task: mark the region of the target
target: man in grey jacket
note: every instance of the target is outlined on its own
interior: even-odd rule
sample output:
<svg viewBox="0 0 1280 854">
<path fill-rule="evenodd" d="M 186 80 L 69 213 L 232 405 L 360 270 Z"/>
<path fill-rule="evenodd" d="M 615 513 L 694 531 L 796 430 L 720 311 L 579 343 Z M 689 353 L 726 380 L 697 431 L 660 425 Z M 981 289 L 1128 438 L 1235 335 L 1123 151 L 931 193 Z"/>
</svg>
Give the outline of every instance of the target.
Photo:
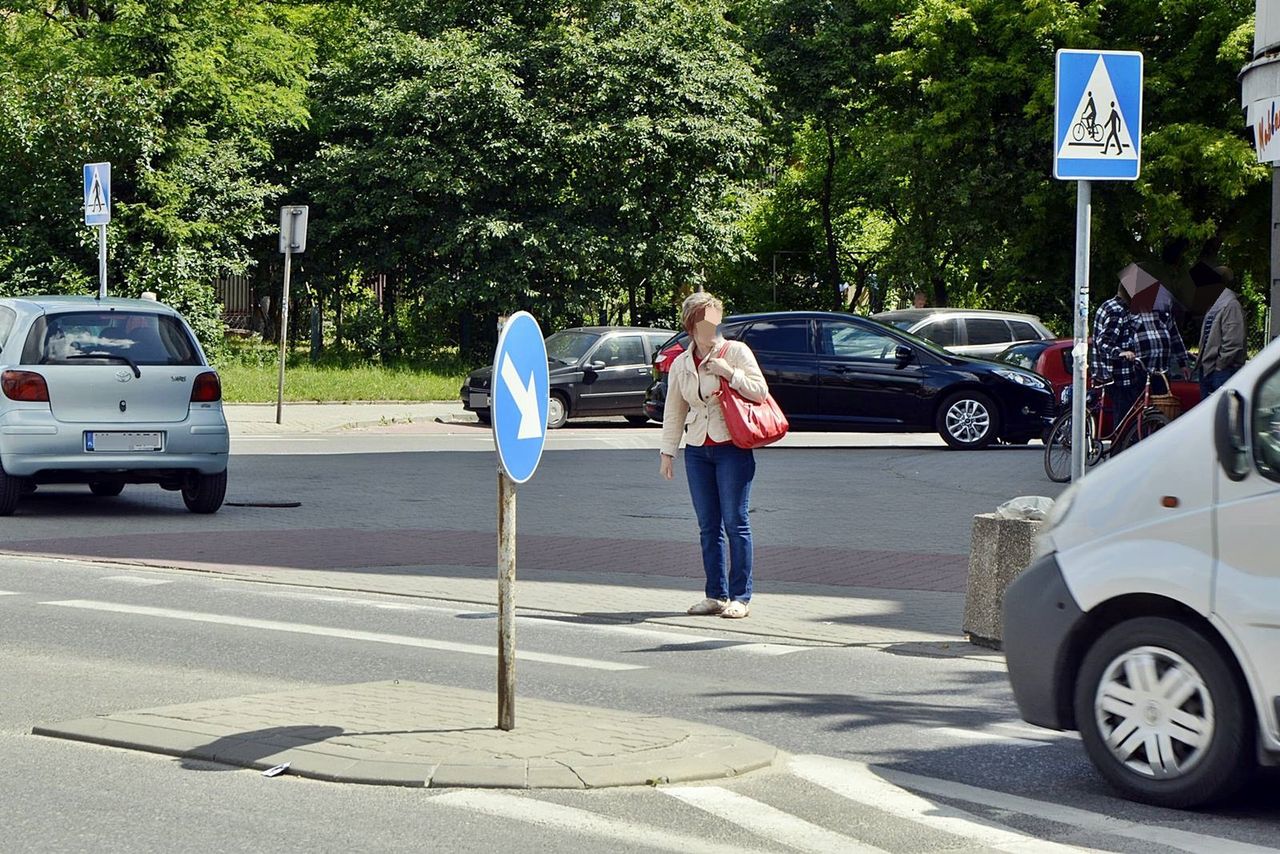
<svg viewBox="0 0 1280 854">
<path fill-rule="evenodd" d="M 1223 385 L 1246 362 L 1246 334 L 1244 313 L 1237 295 L 1231 288 L 1232 274 L 1228 268 L 1222 267 L 1217 269 L 1222 281 L 1227 285 L 1205 316 L 1200 339 L 1198 368 L 1202 397 L 1207 397 Z"/>
</svg>

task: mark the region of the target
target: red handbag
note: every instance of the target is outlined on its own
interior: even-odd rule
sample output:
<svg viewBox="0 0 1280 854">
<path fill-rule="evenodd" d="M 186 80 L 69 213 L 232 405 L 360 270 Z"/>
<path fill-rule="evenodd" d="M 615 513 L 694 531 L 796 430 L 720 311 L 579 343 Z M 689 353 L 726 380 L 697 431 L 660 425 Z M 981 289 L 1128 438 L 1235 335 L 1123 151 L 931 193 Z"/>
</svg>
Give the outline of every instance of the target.
<svg viewBox="0 0 1280 854">
<path fill-rule="evenodd" d="M 720 381 L 721 391 L 720 400 L 724 417 L 731 440 L 735 446 L 745 449 L 753 449 L 771 444 L 783 438 L 788 432 L 789 422 L 771 394 L 759 403 L 749 400 L 731 388 L 728 380 L 722 377 Z M 727 343 L 721 353 L 722 359 L 728 349 Z"/>
</svg>

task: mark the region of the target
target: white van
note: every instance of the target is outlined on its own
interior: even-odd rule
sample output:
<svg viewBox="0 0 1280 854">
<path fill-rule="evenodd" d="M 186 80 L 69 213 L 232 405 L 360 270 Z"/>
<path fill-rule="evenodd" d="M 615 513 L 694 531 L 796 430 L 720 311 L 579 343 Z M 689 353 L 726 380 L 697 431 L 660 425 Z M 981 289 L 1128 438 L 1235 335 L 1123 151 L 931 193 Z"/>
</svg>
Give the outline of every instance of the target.
<svg viewBox="0 0 1280 854">
<path fill-rule="evenodd" d="M 1162 806 L 1186 807 L 1224 798 L 1248 780 L 1258 764 L 1280 765 L 1280 554 L 1274 533 L 1280 520 L 1280 342 L 1273 342 L 1215 395 L 1145 441 L 1098 467 L 1061 495 L 1041 533 L 1036 559 L 1005 593 L 1003 635 L 1008 671 L 1022 718 L 1041 727 L 1079 730 L 1085 749 L 1100 773 L 1126 797 Z"/>
</svg>

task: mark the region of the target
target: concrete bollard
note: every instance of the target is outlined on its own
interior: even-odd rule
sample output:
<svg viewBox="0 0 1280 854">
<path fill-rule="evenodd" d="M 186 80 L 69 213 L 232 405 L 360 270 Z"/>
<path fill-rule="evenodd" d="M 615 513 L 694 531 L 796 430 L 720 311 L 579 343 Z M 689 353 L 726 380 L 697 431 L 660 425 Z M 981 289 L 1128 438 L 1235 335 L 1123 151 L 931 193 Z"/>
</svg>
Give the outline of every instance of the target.
<svg viewBox="0 0 1280 854">
<path fill-rule="evenodd" d="M 996 649 L 1001 649 L 1003 597 L 1008 584 L 1030 564 L 1034 551 L 1036 534 L 1043 523 L 1039 521 L 1003 518 L 993 513 L 974 516 L 963 628 L 971 643 Z"/>
</svg>

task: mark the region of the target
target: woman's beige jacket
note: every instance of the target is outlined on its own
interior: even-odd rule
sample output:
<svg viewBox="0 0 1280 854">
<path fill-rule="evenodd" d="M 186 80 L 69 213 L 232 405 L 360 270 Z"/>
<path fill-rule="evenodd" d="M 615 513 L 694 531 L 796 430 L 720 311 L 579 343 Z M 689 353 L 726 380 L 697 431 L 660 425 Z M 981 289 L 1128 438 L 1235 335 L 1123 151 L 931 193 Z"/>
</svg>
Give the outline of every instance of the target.
<svg viewBox="0 0 1280 854">
<path fill-rule="evenodd" d="M 700 370 L 695 370 L 693 360 L 693 345 L 690 341 L 690 347 L 676 358 L 669 371 L 660 452 L 675 457 L 682 435 L 688 445 L 702 445 L 709 437 L 712 441 L 728 442 L 730 437 L 718 397 L 714 396 L 720 388 L 720 377 L 707 370 L 705 359 Z M 743 397 L 760 403 L 769 395 L 768 387 L 752 351 L 745 343 L 729 341 L 727 351 L 721 356 L 726 343 L 720 338 L 711 352 L 711 357 L 723 357 L 733 370 L 729 385 Z"/>
</svg>

